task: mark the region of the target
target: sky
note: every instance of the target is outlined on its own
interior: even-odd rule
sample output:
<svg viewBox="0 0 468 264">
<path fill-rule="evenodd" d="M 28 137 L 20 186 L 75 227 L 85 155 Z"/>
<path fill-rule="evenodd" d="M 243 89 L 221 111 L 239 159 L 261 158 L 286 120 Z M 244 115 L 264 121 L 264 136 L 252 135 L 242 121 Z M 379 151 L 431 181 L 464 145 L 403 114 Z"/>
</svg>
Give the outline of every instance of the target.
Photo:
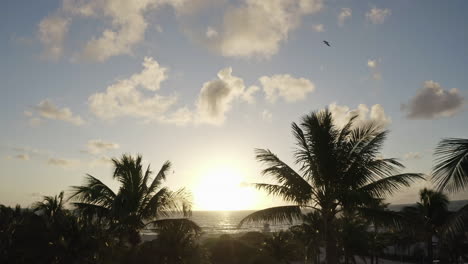
<svg viewBox="0 0 468 264">
<path fill-rule="evenodd" d="M 28 206 L 43 196 L 70 190 L 70 186 L 81 185 L 87 172 L 115 188 L 110 159 L 124 154 L 141 154 L 156 172 L 167 159 L 173 163 L 173 170 L 166 185 L 174 190 L 184 187 L 192 193 L 195 210 L 224 210 L 256 209 L 282 204 L 281 200 L 255 190 L 249 183 L 266 181 L 260 174 L 262 167 L 255 161 L 254 148 L 268 148 L 293 167 L 293 141 L 290 123 L 300 121 L 301 116 L 329 106 L 339 126 L 354 113 L 359 113 L 362 120 L 373 120 L 387 127 L 390 133 L 383 150 L 383 156 L 398 158 L 406 167 L 405 171 L 429 174 L 433 165 L 433 150 L 440 139 L 450 137 L 467 137 L 468 119 L 466 112 L 468 53 L 468 2 L 463 0 L 444 1 L 426 0 L 363 1 L 359 0 L 107 0 L 59 0 L 25 1 L 5 0 L 0 9 L 0 122 L 0 204 Z M 393 203 L 415 203 L 419 188 L 432 186 L 430 182 L 418 182 L 387 199 Z M 451 195 L 451 199 L 468 199 L 467 191 Z"/>
</svg>

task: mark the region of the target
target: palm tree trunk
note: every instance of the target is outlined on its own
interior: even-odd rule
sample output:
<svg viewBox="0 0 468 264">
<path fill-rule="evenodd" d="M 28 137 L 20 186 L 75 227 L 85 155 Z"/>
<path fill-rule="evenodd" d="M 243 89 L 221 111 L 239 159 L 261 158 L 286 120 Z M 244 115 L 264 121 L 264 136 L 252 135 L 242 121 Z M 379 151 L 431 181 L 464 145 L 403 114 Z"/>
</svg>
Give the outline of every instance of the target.
<svg viewBox="0 0 468 264">
<path fill-rule="evenodd" d="M 333 217 L 331 214 L 327 214 L 325 215 L 324 216 L 324 238 L 325 242 L 326 258 L 326 263 L 329 264 L 337 264 L 338 262 L 338 254 L 337 250 L 336 239 L 332 225 Z"/>
<path fill-rule="evenodd" d="M 433 259 L 433 255 L 432 238 L 432 233 L 428 233 L 426 239 L 426 243 L 428 258 L 428 263 L 432 263 Z"/>
</svg>

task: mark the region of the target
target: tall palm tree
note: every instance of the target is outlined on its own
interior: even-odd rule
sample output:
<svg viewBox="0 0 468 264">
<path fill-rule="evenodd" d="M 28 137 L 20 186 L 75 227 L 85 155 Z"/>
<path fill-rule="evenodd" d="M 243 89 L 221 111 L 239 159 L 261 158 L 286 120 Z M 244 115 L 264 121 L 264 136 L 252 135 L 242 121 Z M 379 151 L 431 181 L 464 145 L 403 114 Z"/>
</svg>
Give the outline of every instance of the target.
<svg viewBox="0 0 468 264">
<path fill-rule="evenodd" d="M 174 192 L 162 186 L 172 165 L 169 161 L 165 162 L 157 174 L 152 178 L 153 173 L 148 165 L 147 169 L 143 171 L 142 158 L 140 155 L 135 158 L 129 155 L 123 155 L 120 160 L 116 159 L 112 160 L 115 168 L 113 176 L 120 184 L 118 191 L 114 192 L 110 187 L 106 185 L 98 179 L 88 174 L 86 177 L 86 183 L 82 186 L 74 186 L 72 195 L 73 203 L 80 212 L 91 219 L 104 219 L 111 230 L 115 232 L 119 235 L 121 242 L 127 242 L 134 246 L 141 241 L 139 231 L 149 224 L 161 218 L 170 216 L 174 213 L 182 213 L 184 217 L 188 216 L 190 212 L 191 204 L 184 189 Z"/>
<path fill-rule="evenodd" d="M 441 192 L 430 190 L 425 188 L 420 191 L 420 201 L 414 206 L 410 206 L 403 208 L 403 213 L 407 218 L 409 223 L 412 223 L 411 228 L 425 241 L 428 259 L 431 264 L 433 257 L 432 237 L 438 235 L 438 234 L 444 225 L 448 215 L 448 209 L 447 209 L 449 201 L 447 196 Z"/>
<path fill-rule="evenodd" d="M 364 208 L 366 204 L 377 198 L 381 198 L 403 186 L 408 186 L 413 180 L 422 178 L 421 174 L 394 174 L 405 166 L 392 158 L 381 158 L 380 151 L 388 132 L 373 121 L 361 125 L 355 124 L 356 116 L 352 117 L 347 124 L 342 127 L 335 125 L 331 112 L 327 109 L 303 116 L 301 124 L 292 123 L 292 129 L 296 144 L 294 154 L 295 162 L 300 170 L 296 171 L 280 159 L 268 149 L 256 149 L 256 159 L 267 166 L 261 174 L 273 177 L 276 183 L 265 183 L 255 184 L 258 189 L 266 190 L 268 194 L 279 196 L 293 205 L 269 208 L 253 213 L 242 220 L 240 224 L 251 221 L 289 221 L 300 218 L 302 209 L 311 208 L 320 212 L 323 223 L 323 235 L 325 242 L 327 263 L 338 263 L 338 257 L 336 231 L 336 223 L 337 214 L 345 209 L 349 211 Z"/>
</svg>

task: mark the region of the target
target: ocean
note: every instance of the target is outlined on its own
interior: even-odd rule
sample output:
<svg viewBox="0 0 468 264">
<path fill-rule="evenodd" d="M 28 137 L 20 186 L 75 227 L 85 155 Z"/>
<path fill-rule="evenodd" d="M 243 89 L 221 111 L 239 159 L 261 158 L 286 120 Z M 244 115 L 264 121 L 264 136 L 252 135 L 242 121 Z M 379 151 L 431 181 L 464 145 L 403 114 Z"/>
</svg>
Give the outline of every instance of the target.
<svg viewBox="0 0 468 264">
<path fill-rule="evenodd" d="M 209 235 L 216 234 L 228 234 L 243 233 L 253 231 L 263 231 L 264 227 L 264 223 L 260 223 L 246 224 L 240 227 L 238 225 L 243 218 L 251 213 L 256 212 L 253 210 L 248 210 L 244 211 L 193 211 L 190 219 L 199 225 L 202 229 L 203 234 Z M 455 211 L 468 204 L 468 200 L 461 200 L 457 201 L 451 201 L 449 205 L 449 211 Z M 286 223 L 282 224 L 270 224 L 269 228 L 273 232 L 288 229 L 290 226 L 301 223 L 297 222 L 290 224 Z M 401 210 L 405 206 L 415 205 L 413 204 L 392 204 L 388 208 L 395 211 Z M 152 234 L 152 231 L 143 231 L 144 234 Z"/>
<path fill-rule="evenodd" d="M 245 224 L 241 226 L 238 226 L 241 220 L 245 217 L 251 213 L 256 211 L 194 211 L 192 214 L 191 220 L 198 224 L 202 229 L 205 234 L 226 234 L 241 233 L 253 231 L 262 231 L 264 228 L 264 223 L 257 223 Z M 281 230 L 287 229 L 292 225 L 284 223 L 286 224 L 270 224 L 269 229 L 274 232 Z"/>
</svg>

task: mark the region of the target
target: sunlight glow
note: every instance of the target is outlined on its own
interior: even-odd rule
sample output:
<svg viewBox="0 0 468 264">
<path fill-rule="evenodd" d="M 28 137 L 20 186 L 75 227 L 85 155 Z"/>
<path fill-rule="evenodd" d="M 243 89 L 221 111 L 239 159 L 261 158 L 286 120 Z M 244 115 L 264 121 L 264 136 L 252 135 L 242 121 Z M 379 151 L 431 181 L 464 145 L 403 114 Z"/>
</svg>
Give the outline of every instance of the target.
<svg viewBox="0 0 468 264">
<path fill-rule="evenodd" d="M 252 208 L 256 201 L 255 189 L 247 184 L 239 171 L 233 168 L 226 166 L 221 166 L 219 167 L 211 168 L 201 173 L 199 182 L 194 189 L 194 203 L 196 210 L 243 210 Z"/>
</svg>

